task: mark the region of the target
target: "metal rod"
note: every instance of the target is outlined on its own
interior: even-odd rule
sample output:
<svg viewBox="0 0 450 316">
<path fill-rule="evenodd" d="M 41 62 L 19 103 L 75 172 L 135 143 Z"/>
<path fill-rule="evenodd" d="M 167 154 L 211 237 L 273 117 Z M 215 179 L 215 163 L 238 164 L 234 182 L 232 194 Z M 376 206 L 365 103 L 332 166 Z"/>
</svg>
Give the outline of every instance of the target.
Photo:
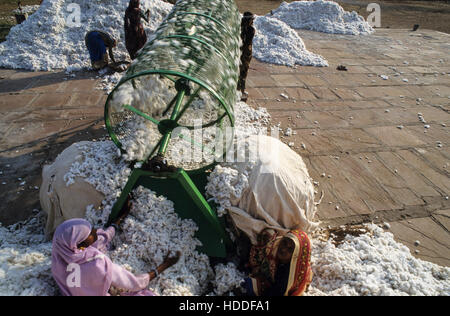
<svg viewBox="0 0 450 316">
<path fill-rule="evenodd" d="M 158 125 L 159 123 L 159 121 L 151 117 L 144 113 L 129 105 L 123 105 L 123 107 L 142 117 Z"/>
<path fill-rule="evenodd" d="M 172 81 L 172 82 L 176 82 L 178 80 L 169 75 L 163 74 L 164 77 Z"/>
<path fill-rule="evenodd" d="M 174 109 L 171 115 L 171 120 L 175 120 L 179 112 L 182 103 L 186 92 L 185 90 L 182 90 L 178 92 L 176 104 L 175 103 Z M 158 152 L 159 154 L 164 155 L 167 149 L 167 147 L 171 137 L 172 131 L 168 131 L 164 136 L 162 140 L 162 142 Z"/>
<path fill-rule="evenodd" d="M 197 96 L 198 96 L 199 92 L 200 91 L 202 87 L 199 87 L 189 99 L 188 101 L 183 108 L 179 114 L 178 114 L 176 119 L 174 120 L 177 122 L 179 121 L 184 113 L 189 107 Z"/>
<path fill-rule="evenodd" d="M 162 116 L 165 116 L 172 107 L 175 102 L 176 102 L 177 98 L 177 96 L 175 96 L 169 104 L 166 109 L 162 114 Z"/>
<path fill-rule="evenodd" d="M 163 137 L 161 138 L 160 139 L 156 145 L 153 149 L 152 152 L 142 161 L 146 162 L 151 158 L 156 151 L 156 150 L 160 145 L 162 143 Z"/>
</svg>

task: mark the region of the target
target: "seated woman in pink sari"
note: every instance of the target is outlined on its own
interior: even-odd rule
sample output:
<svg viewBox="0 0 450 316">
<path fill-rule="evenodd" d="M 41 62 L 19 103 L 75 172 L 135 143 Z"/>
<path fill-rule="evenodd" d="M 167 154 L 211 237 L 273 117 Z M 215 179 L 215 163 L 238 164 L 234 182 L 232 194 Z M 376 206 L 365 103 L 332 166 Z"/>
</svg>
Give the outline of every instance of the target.
<svg viewBox="0 0 450 316">
<path fill-rule="evenodd" d="M 245 286 L 248 295 L 267 296 L 301 296 L 307 289 L 312 280 L 312 272 L 310 263 L 311 253 L 311 246 L 307 234 L 299 230 L 293 230 L 284 235 L 280 235 L 273 230 L 269 229 L 264 229 L 258 237 L 258 244 L 253 246 L 250 252 L 248 267 L 252 270 L 250 276 L 246 281 Z"/>
<path fill-rule="evenodd" d="M 177 262 L 180 254 L 172 258 L 168 258 L 154 271 L 136 276 L 120 266 L 113 263 L 105 254 L 108 246 L 115 234 L 115 229 L 112 225 L 106 229 L 92 229 L 90 223 L 83 219 L 71 219 L 61 224 L 54 233 L 52 249 L 52 274 L 63 295 L 68 296 L 109 296 L 110 286 L 127 291 L 122 295 L 151 296 L 155 294 L 147 289 L 149 282 L 160 273 Z"/>
</svg>

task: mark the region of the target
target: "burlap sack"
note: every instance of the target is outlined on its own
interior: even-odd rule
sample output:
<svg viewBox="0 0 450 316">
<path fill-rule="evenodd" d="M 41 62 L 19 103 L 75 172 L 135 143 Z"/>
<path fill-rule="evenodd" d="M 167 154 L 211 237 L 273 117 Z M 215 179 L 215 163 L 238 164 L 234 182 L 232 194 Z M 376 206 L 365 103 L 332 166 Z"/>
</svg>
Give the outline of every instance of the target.
<svg viewBox="0 0 450 316">
<path fill-rule="evenodd" d="M 265 136 L 252 136 L 246 139 L 246 156 L 252 158 L 257 163 L 250 173 L 249 186 L 243 193 L 240 199 L 232 201 L 233 206 L 229 209 L 229 213 L 235 225 L 249 237 L 252 243 L 256 243 L 256 236 L 265 228 L 272 228 L 284 234 L 293 229 L 300 229 L 308 233 L 319 224 L 313 220 L 317 210 L 314 198 L 314 187 L 305 164 L 300 156 L 276 138 Z M 241 163 L 244 169 L 245 163 Z"/>
<path fill-rule="evenodd" d="M 81 178 L 77 177 L 72 185 L 67 186 L 63 176 L 68 172 L 75 161 L 81 162 L 82 156 L 75 143 L 62 152 L 56 159 L 53 164 L 44 166 L 42 174 L 42 183 L 40 191 L 40 201 L 42 209 L 46 212 L 48 217 L 45 229 L 46 237 L 50 239 L 57 226 L 66 220 L 74 218 L 84 218 L 87 205 L 99 206 L 104 198 L 103 194 L 96 191 L 94 187 Z M 87 143 L 82 141 L 80 144 Z"/>
</svg>

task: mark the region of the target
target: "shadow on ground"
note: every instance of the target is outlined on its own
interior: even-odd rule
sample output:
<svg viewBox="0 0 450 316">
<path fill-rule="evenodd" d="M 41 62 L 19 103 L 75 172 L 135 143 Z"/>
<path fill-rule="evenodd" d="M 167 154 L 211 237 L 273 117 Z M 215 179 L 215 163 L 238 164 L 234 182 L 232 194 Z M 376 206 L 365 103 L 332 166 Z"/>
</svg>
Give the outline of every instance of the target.
<svg viewBox="0 0 450 316">
<path fill-rule="evenodd" d="M 0 77 L 0 93 L 8 93 L 12 94 L 22 92 L 28 89 L 35 89 L 44 87 L 55 84 L 55 82 L 60 82 L 64 81 L 69 82 L 86 79 L 92 79 L 98 76 L 98 72 L 92 71 L 77 72 L 75 77 L 70 77 L 65 71 L 43 72 L 36 72 L 23 70 L 8 78 Z M 1 70 L 6 68 L 0 68 Z"/>
<path fill-rule="evenodd" d="M 39 195 L 40 186 L 42 181 L 42 167 L 46 164 L 53 162 L 57 155 L 72 144 L 77 142 L 101 138 L 106 136 L 106 132 L 102 126 L 103 122 L 103 118 L 98 119 L 83 123 L 75 127 L 56 133 L 44 138 L 40 138 L 28 143 L 8 148 L 0 151 L 0 169 L 2 173 L 2 182 L 0 183 L 2 204 L 0 206 L 0 222 L 4 225 L 9 225 L 26 219 L 32 214 L 33 210 L 40 208 Z M 15 156 L 16 151 L 25 153 Z"/>
</svg>

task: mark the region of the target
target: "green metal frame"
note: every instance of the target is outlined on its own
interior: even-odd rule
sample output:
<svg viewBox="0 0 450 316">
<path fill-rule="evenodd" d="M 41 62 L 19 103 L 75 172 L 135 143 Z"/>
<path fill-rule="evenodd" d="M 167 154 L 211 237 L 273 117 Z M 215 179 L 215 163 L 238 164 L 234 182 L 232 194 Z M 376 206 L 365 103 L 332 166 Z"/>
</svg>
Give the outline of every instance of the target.
<svg viewBox="0 0 450 316">
<path fill-rule="evenodd" d="M 118 148 L 123 149 L 120 141 L 115 134 L 109 116 L 109 109 L 108 105 L 113 97 L 114 93 L 121 85 L 127 81 L 133 80 L 138 77 L 149 75 L 162 75 L 175 76 L 192 81 L 208 91 L 218 100 L 225 110 L 226 115 L 229 117 L 232 128 L 234 125 L 235 119 L 233 114 L 230 108 L 224 100 L 211 88 L 205 83 L 201 80 L 179 72 L 161 69 L 157 69 L 155 70 L 150 70 L 135 74 L 131 76 L 126 78 L 125 80 L 121 80 L 108 96 L 105 106 L 104 111 L 105 125 L 109 135 Z M 134 108 L 129 105 L 122 105 L 127 109 L 139 115 L 156 124 L 160 123 L 159 121 Z M 179 125 L 188 129 L 193 129 L 193 126 L 189 126 Z M 223 119 L 223 115 L 222 117 L 219 119 Z M 204 126 L 205 128 L 208 124 Z"/>
<path fill-rule="evenodd" d="M 231 249 L 233 245 L 225 230 L 223 221 L 218 218 L 214 209 L 205 199 L 203 195 L 205 193 L 199 191 L 198 187 L 204 187 L 206 182 L 207 173 L 200 173 L 190 176 L 182 169 L 178 169 L 173 173 L 155 173 L 139 169 L 134 169 L 120 196 L 113 207 L 108 223 L 112 223 L 120 214 L 122 208 L 126 202 L 128 196 L 133 190 L 141 185 L 152 190 L 159 195 L 162 195 L 174 203 L 175 210 L 181 218 L 194 220 L 199 228 L 195 236 L 203 243 L 198 250 L 212 257 L 226 257 L 227 249 Z M 190 211 L 193 209 L 197 210 L 194 212 Z"/>
<path fill-rule="evenodd" d="M 135 61 L 128 70 L 126 75 L 109 94 L 105 106 L 105 125 L 112 140 L 123 153 L 122 145 L 112 125 L 109 105 L 114 95 L 123 84 L 130 81 L 133 88 L 137 87 L 137 79 L 143 76 L 160 75 L 175 83 L 177 93 L 175 97 L 167 106 L 162 116 L 157 114 L 158 119 L 133 107 L 132 104 L 122 104 L 123 108 L 157 125 L 159 133 L 162 135 L 153 150 L 142 162 L 146 162 L 156 155 L 164 157 L 174 129 L 178 126 L 192 130 L 195 126 L 185 126 L 178 123 L 203 88 L 218 101 L 217 117 L 203 125 L 202 129 L 216 125 L 222 130 L 229 119 L 232 128 L 235 122 L 233 107 L 236 97 L 236 87 L 239 68 L 238 63 L 239 57 L 240 15 L 233 0 L 223 0 L 214 6 L 207 0 L 180 0 L 155 32 L 155 38 L 146 44 Z M 204 189 L 207 183 L 207 170 L 215 166 L 215 162 L 195 170 L 186 171 L 180 168 L 170 173 L 152 172 L 137 168 L 133 170 L 120 196 L 113 207 L 108 222 L 111 223 L 118 217 L 129 195 L 135 188 L 142 186 L 149 189 L 173 202 L 179 217 L 194 220 L 199 228 L 196 235 L 203 245 L 198 249 L 212 257 L 226 257 L 227 248 L 233 247 L 226 231 L 223 219 L 218 217 L 213 206 L 208 203 L 204 197 Z M 183 59 L 196 60 L 192 65 L 172 64 L 174 59 Z M 194 34 L 186 34 L 186 27 L 192 24 L 203 30 Z M 184 55 L 178 48 L 174 41 L 192 48 Z M 191 81 L 199 86 L 192 95 L 188 85 L 183 81 Z M 195 20 L 184 25 L 182 18 L 187 15 L 193 15 Z M 194 145 L 204 148 L 203 144 L 198 144 L 184 135 L 178 136 Z M 227 150 L 231 144 L 226 143 L 221 156 L 225 159 Z M 169 119 L 163 119 L 168 112 L 172 111 Z M 186 96 L 190 96 L 189 100 L 183 105 Z M 161 48 L 163 43 L 170 46 L 166 48 Z M 197 46 L 205 48 L 202 52 Z M 208 27 L 203 27 L 206 20 Z M 218 69 L 227 70 L 219 73 Z M 156 41 L 162 44 L 155 45 Z M 167 52 L 173 52 L 174 56 Z"/>
</svg>

